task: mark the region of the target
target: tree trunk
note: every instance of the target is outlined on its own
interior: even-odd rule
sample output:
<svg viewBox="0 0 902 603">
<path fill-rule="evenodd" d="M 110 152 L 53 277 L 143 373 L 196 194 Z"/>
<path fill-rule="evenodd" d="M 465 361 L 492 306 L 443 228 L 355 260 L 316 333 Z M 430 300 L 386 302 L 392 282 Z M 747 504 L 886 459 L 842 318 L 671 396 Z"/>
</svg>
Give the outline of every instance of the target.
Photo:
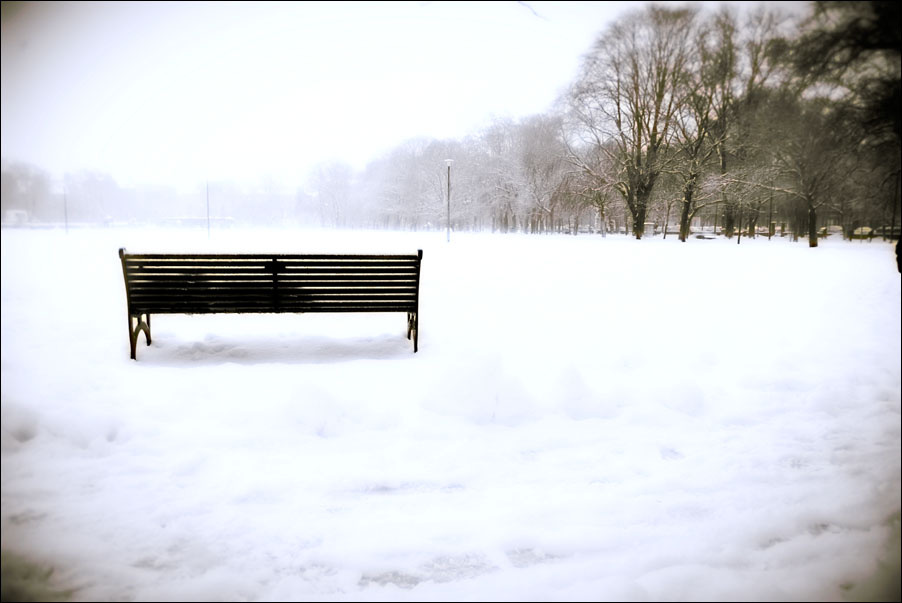
<svg viewBox="0 0 902 603">
<path fill-rule="evenodd" d="M 732 204 L 728 202 L 726 186 L 722 184 L 722 200 L 724 209 L 723 218 L 722 229 L 727 238 L 732 238 L 735 227 L 735 209 Z M 726 155 L 722 146 L 718 146 L 718 154 L 720 161 L 720 168 L 721 176 L 725 177 L 727 170 L 727 164 Z"/>
<path fill-rule="evenodd" d="M 683 189 L 683 198 L 681 202 L 680 228 L 679 239 L 682 242 L 686 242 L 689 235 L 691 215 L 692 197 L 693 199 L 696 178 L 693 174 L 686 182 Z"/>
<path fill-rule="evenodd" d="M 667 232 L 669 224 L 669 216 L 672 206 L 672 201 L 668 201 L 666 204 L 666 208 L 664 226 L 664 233 L 663 237 L 666 241 Z"/>
<path fill-rule="evenodd" d="M 759 211 L 757 207 L 751 207 L 750 205 L 748 218 L 747 223 L 747 236 L 750 238 L 755 238 L 757 231 L 757 224 L 759 216 Z"/>
<path fill-rule="evenodd" d="M 726 195 L 724 192 L 723 196 L 724 210 L 722 226 L 722 229 L 727 238 L 732 238 L 735 228 L 735 222 L 736 218 L 735 213 L 735 207 L 726 201 Z"/>
<path fill-rule="evenodd" d="M 638 204 L 634 213 L 633 233 L 636 239 L 641 239 L 644 232 L 644 226 L 647 213 L 647 207 L 643 204 Z"/>
<path fill-rule="evenodd" d="M 636 239 L 641 239 L 644 231 L 647 214 L 648 200 L 652 191 L 650 187 L 637 187 L 635 195 L 635 202 L 630 208 L 634 218 L 633 229 L 633 233 Z"/>
<path fill-rule="evenodd" d="M 792 231 L 792 242 L 798 242 L 800 233 L 806 228 L 807 220 L 806 210 L 801 201 L 798 198 L 793 204 L 794 206 L 792 214 L 792 222 L 790 227 Z"/>
<path fill-rule="evenodd" d="M 691 203 L 684 198 L 681 203 L 681 209 L 679 233 L 679 240 L 682 242 L 686 242 L 689 236 L 690 224 L 690 207 Z"/>
<path fill-rule="evenodd" d="M 812 200 L 808 199 L 808 228 L 809 248 L 818 247 L 817 224 L 817 219 L 816 208 Z"/>
</svg>

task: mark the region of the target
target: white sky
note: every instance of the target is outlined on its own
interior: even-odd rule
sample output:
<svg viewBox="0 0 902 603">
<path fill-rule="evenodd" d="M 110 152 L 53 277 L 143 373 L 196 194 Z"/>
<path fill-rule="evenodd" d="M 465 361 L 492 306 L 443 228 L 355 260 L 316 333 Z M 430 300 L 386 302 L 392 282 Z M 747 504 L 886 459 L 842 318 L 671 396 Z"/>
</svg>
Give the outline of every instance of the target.
<svg viewBox="0 0 902 603">
<path fill-rule="evenodd" d="M 4 3 L 2 34 L 2 156 L 38 164 L 58 177 L 64 172 L 87 168 L 106 170 L 122 183 L 161 182 L 189 185 L 211 179 L 253 180 L 266 176 L 294 185 L 316 162 L 340 159 L 358 167 L 412 137 L 458 138 L 475 133 L 494 116 L 516 118 L 548 110 L 564 86 L 573 81 L 581 56 L 608 22 L 642 2 L 541 2 L 517 2 L 97 3 Z"/>
</svg>

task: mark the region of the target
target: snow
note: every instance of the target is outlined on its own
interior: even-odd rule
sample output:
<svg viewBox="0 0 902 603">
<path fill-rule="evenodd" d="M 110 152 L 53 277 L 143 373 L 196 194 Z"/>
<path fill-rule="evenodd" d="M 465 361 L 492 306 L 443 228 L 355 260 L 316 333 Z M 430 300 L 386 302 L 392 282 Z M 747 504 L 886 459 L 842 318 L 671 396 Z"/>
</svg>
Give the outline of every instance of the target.
<svg viewBox="0 0 902 603">
<path fill-rule="evenodd" d="M 77 600 L 841 600 L 889 562 L 898 581 L 898 541 L 891 541 L 900 508 L 900 280 L 889 243 L 826 241 L 817 250 L 783 240 L 713 241 L 473 234 L 401 233 L 268 230 L 179 230 L 110 228 L 72 231 L 3 229 L 2 238 L 2 549 L 54 570 L 52 584 Z M 124 290 L 117 249 L 135 252 L 172 251 L 410 253 L 423 248 L 419 353 L 413 354 L 403 315 L 154 316 L 152 346 L 139 339 L 137 363 L 129 359 Z"/>
</svg>

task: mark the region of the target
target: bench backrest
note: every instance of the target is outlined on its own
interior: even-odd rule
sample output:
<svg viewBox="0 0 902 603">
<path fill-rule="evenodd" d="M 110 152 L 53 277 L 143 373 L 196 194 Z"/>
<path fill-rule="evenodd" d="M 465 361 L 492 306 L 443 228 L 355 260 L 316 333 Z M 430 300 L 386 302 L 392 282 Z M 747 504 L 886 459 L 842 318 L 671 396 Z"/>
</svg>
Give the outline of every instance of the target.
<svg viewBox="0 0 902 603">
<path fill-rule="evenodd" d="M 422 249 L 415 255 L 290 255 L 268 254 L 129 254 L 120 249 L 130 315 L 147 314 L 263 313 L 280 312 L 417 312 Z"/>
</svg>

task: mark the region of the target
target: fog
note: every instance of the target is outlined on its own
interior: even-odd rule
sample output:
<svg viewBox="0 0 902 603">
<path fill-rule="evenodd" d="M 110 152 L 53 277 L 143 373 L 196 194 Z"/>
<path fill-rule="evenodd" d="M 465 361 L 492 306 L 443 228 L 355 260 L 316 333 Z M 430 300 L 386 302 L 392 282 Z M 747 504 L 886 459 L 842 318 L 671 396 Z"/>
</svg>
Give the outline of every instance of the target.
<svg viewBox="0 0 902 603">
<path fill-rule="evenodd" d="M 188 191 L 209 179 L 257 185 L 269 178 L 293 190 L 318 163 L 340 160 L 357 169 L 402 141 L 418 137 L 462 137 L 475 132 L 493 117 L 517 117 L 546 111 L 577 71 L 579 59 L 603 26 L 634 3 L 517 2 L 331 3 L 3 3 L 2 145 L 4 158 L 39 165 L 56 179 L 83 169 L 107 173 L 122 186 L 167 185 Z"/>
</svg>

